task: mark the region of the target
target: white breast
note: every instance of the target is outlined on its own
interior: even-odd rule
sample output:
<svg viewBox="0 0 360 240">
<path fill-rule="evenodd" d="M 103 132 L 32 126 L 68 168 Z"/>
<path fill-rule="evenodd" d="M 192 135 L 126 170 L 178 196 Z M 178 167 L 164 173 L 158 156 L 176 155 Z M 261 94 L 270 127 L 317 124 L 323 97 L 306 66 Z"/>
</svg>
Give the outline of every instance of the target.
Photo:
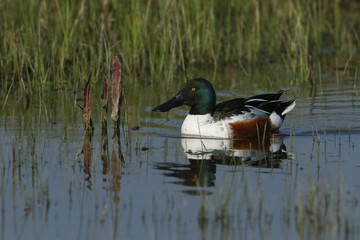
<svg viewBox="0 0 360 240">
<path fill-rule="evenodd" d="M 181 129 L 181 133 L 184 135 L 192 135 L 208 137 L 214 137 L 225 138 L 229 137 L 229 130 L 227 125 L 226 123 L 225 125 L 223 121 L 220 121 L 216 122 L 212 120 L 211 114 L 199 115 L 194 115 L 188 114 L 183 123 Z"/>
<path fill-rule="evenodd" d="M 223 120 L 217 121 L 213 121 L 211 114 L 199 115 L 194 115 L 188 114 L 184 121 L 182 125 L 181 130 L 182 135 L 193 135 L 205 137 L 227 138 L 231 137 L 231 130 L 229 124 L 230 122 L 246 120 L 251 117 L 246 115 L 241 115 L 228 118 Z"/>
</svg>

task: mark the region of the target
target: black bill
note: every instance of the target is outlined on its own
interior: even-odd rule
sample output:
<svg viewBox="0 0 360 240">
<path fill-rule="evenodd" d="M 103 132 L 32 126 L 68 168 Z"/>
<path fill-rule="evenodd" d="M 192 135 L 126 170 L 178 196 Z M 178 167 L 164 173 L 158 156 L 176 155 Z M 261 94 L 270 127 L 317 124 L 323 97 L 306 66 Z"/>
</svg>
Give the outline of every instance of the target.
<svg viewBox="0 0 360 240">
<path fill-rule="evenodd" d="M 175 107 L 177 107 L 183 105 L 184 105 L 185 101 L 182 96 L 181 93 L 178 93 L 178 94 L 166 102 L 152 109 L 152 111 L 162 112 L 166 112 Z"/>
</svg>

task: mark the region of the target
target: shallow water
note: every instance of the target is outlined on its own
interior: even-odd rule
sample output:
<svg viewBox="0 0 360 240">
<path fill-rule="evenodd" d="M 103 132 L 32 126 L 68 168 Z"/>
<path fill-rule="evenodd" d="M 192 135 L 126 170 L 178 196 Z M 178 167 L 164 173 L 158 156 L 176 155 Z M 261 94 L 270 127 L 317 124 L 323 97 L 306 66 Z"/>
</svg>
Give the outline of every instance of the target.
<svg viewBox="0 0 360 240">
<path fill-rule="evenodd" d="M 106 130 L 101 127 L 102 114 L 99 101 L 93 102 L 93 115 L 95 130 L 93 137 L 85 135 L 80 111 L 74 102 L 83 93 L 70 91 L 58 91 L 47 93 L 44 99 L 33 100 L 27 109 L 22 100 L 10 95 L 0 118 L 1 239 L 211 239 L 295 239 L 343 239 L 359 237 L 360 218 L 358 202 L 360 198 L 359 172 L 360 140 L 359 103 L 356 73 L 343 74 L 340 79 L 335 77 L 339 73 L 330 69 L 322 77 L 322 83 L 311 89 L 300 85 L 284 95 L 284 99 L 297 98 L 297 106 L 287 117 L 278 137 L 261 142 L 255 141 L 241 141 L 180 138 L 180 127 L 187 110 L 184 106 L 167 113 L 150 113 L 151 108 L 175 94 L 181 84 L 174 89 L 164 89 L 146 86 L 131 89 L 129 83 L 120 130 L 120 138 L 114 134 L 114 125 L 109 118 Z M 231 70 L 226 81 L 213 81 L 220 100 L 281 89 L 281 82 L 263 84 L 269 76 L 260 77 L 251 84 L 257 73 L 241 82 Z M 221 77 L 215 74 L 203 77 L 210 79 Z"/>
</svg>

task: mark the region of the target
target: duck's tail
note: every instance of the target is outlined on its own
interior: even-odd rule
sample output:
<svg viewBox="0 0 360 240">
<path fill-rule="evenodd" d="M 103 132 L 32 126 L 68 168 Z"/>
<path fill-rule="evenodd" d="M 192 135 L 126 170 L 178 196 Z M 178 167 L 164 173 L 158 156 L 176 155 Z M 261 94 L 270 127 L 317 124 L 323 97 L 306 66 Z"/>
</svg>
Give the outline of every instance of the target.
<svg viewBox="0 0 360 240">
<path fill-rule="evenodd" d="M 280 104 L 279 105 L 277 109 L 275 109 L 275 112 L 281 116 L 285 117 L 285 115 L 293 109 L 296 105 L 296 100 L 294 99 L 292 100 L 291 100 L 287 102 L 283 102 Z"/>
<path fill-rule="evenodd" d="M 269 117 L 272 124 L 272 128 L 275 130 L 280 128 L 283 123 L 285 117 L 287 113 L 291 111 L 295 106 L 296 104 L 296 100 L 292 100 L 285 102 L 281 102 L 275 110 L 271 113 Z"/>
</svg>

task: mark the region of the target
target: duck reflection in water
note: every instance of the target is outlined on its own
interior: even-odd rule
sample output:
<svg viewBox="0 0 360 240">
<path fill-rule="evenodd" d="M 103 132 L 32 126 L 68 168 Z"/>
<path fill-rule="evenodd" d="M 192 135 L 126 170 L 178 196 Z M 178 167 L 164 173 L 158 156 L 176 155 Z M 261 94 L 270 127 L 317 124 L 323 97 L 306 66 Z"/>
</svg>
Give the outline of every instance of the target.
<svg viewBox="0 0 360 240">
<path fill-rule="evenodd" d="M 269 168 L 281 168 L 281 162 L 285 159 L 293 159 L 292 154 L 286 151 L 286 146 L 284 145 L 282 136 L 270 137 L 272 138 L 234 140 L 230 139 L 198 138 L 182 138 L 181 143 L 190 164 L 168 163 L 160 163 L 156 165 L 156 169 L 165 170 L 163 175 L 174 177 L 181 180 L 173 183 L 189 186 L 193 186 L 210 187 L 215 185 L 216 175 L 216 165 L 241 165 L 246 167 Z"/>
</svg>

